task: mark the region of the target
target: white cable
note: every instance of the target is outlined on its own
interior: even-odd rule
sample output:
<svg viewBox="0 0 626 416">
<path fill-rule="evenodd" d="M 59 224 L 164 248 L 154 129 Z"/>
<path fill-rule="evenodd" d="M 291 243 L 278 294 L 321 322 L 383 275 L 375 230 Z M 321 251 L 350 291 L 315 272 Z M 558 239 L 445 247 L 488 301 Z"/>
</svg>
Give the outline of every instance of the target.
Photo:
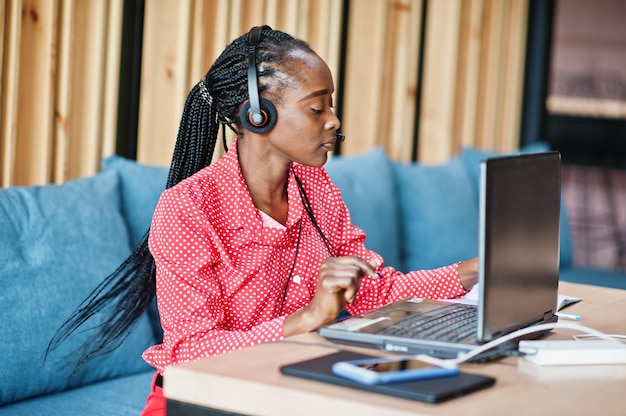
<svg viewBox="0 0 626 416">
<path fill-rule="evenodd" d="M 537 332 L 541 332 L 556 329 L 570 329 L 586 333 L 587 335 L 596 337 L 621 344 L 619 340 L 616 339 L 615 335 L 608 335 L 599 331 L 576 323 L 562 322 L 547 323 L 521 329 L 489 342 L 477 348 L 454 359 L 441 359 L 424 354 L 419 354 L 415 356 L 418 359 L 436 365 L 447 367 L 451 367 L 456 366 L 477 356 L 497 346 L 522 336 Z"/>
<path fill-rule="evenodd" d="M 597 336 L 592 334 L 583 334 L 581 335 L 574 335 L 573 338 L 575 340 L 579 340 L 581 341 L 587 339 L 593 339 L 597 338 Z M 622 342 L 622 340 L 626 340 L 626 335 L 616 334 L 607 334 L 605 335 L 615 340 L 620 340 L 618 341 Z"/>
</svg>

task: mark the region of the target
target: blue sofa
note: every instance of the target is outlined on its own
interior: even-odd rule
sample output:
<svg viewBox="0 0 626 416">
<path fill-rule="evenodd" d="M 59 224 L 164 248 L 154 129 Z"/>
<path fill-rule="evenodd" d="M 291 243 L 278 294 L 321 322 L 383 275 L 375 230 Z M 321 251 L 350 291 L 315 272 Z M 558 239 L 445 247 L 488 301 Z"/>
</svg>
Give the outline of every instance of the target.
<svg viewBox="0 0 626 416">
<path fill-rule="evenodd" d="M 127 257 L 146 231 L 159 196 L 166 184 L 167 169 L 140 165 L 119 157 L 105 159 L 101 172 L 93 176 L 55 185 L 0 189 L 0 281 L 2 285 L 0 318 L 4 340 L 0 345 L 0 415 L 138 415 L 145 404 L 154 370 L 141 359 L 142 351 L 160 341 L 161 331 L 154 309 L 142 316 L 130 335 L 116 351 L 92 360 L 71 377 L 74 367 L 61 359 L 68 355 L 76 355 L 75 351 L 91 333 L 85 331 L 70 339 L 44 361 L 43 354 L 52 336 L 61 324 L 90 292 Z M 95 326 L 101 317 L 96 316 L 89 324 Z"/>
<path fill-rule="evenodd" d="M 113 155 L 104 160 L 101 172 L 93 176 L 57 185 L 0 189 L 0 279 L 2 283 L 0 319 L 4 340 L 0 345 L 0 415 L 137 415 L 144 405 L 153 371 L 141 358 L 143 350 L 160 341 L 161 331 L 156 312 L 152 309 L 141 318 L 130 335 L 116 351 L 93 360 L 71 377 L 72 367 L 63 364 L 63 356 L 76 354 L 75 350 L 91 332 L 85 331 L 72 338 L 44 362 L 43 353 L 55 330 L 101 280 L 124 260 L 145 233 L 158 198 L 166 182 L 168 169 L 143 165 Z M 444 164 L 430 166 L 391 162 L 380 147 L 360 156 L 334 158 L 326 165 L 330 176 L 340 188 L 355 222 L 367 232 L 366 245 L 382 254 L 388 264 L 402 270 L 436 267 L 475 256 L 477 252 L 478 182 L 478 161 L 493 154 L 468 148 Z M 616 272 L 575 268 L 572 264 L 572 244 L 565 213 L 563 211 L 561 265 L 561 279 L 626 288 L 626 275 Z M 91 324 L 95 326 L 100 318 L 96 316 Z M 544 150 L 536 146 L 526 151 Z"/>
</svg>

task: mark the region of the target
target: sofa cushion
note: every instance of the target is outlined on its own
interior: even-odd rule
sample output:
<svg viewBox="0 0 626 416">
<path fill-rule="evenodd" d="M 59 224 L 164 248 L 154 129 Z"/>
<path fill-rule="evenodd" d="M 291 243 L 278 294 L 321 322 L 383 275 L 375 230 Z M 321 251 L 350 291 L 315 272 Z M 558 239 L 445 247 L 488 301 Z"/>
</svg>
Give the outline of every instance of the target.
<svg viewBox="0 0 626 416">
<path fill-rule="evenodd" d="M 159 198 L 166 186 L 169 169 L 164 167 L 150 166 L 119 156 L 113 155 L 103 160 L 102 165 L 103 171 L 113 170 L 120 176 L 122 213 L 127 222 L 131 246 L 135 247 L 140 241 L 150 226 L 153 213 Z"/>
<path fill-rule="evenodd" d="M 343 199 L 347 206 L 354 224 L 364 230 L 366 237 L 365 245 L 370 249 L 378 253 L 384 258 L 386 265 L 402 270 L 403 266 L 400 256 L 400 235 L 398 219 L 399 210 L 391 163 L 382 147 L 377 147 L 362 155 L 347 157 L 335 156 L 329 160 L 325 167 L 331 179 L 340 189 Z"/>
<path fill-rule="evenodd" d="M 154 370 L 105 381 L 58 393 L 18 402 L 4 407 L 0 407 L 0 416 L 31 416 L 35 415 L 58 416 L 108 416 L 112 415 L 119 416 L 136 416 L 140 414 L 145 405 L 146 399 L 150 391 L 151 380 L 154 374 Z"/>
<path fill-rule="evenodd" d="M 460 158 L 452 158 L 446 164 L 428 165 L 415 163 L 394 165 L 400 204 L 402 231 L 402 244 L 406 270 L 430 269 L 447 265 L 474 257 L 478 255 L 478 206 L 469 177 Z"/>
<path fill-rule="evenodd" d="M 142 351 L 154 342 L 151 327 L 147 317 L 143 317 L 130 337 L 115 352 L 95 359 L 86 365 L 72 378 L 68 379 L 74 365 L 61 366 L 61 358 L 73 353 L 92 332 L 84 331 L 69 339 L 44 362 L 43 355 L 48 343 L 61 324 L 106 276 L 114 271 L 130 252 L 126 227 L 120 211 L 120 201 L 117 175 L 112 171 L 58 185 L 7 188 L 0 190 L 0 280 L 2 284 L 0 318 L 5 342 L 0 343 L 0 405 L 18 400 L 116 376 L 145 370 L 149 367 L 141 359 Z M 95 316 L 91 322 L 92 326 L 98 323 L 99 317 Z"/>
<path fill-rule="evenodd" d="M 487 151 L 471 148 L 464 148 L 461 153 L 461 157 L 464 163 L 472 184 L 477 200 L 479 191 L 479 174 L 481 161 L 487 158 L 492 157 L 504 156 L 505 154 L 491 151 Z M 573 264 L 574 249 L 572 236 L 566 209 L 563 199 L 561 205 L 560 236 L 560 262 L 561 266 L 569 266 Z M 525 154 L 534 153 L 545 152 L 550 150 L 549 144 L 543 142 L 536 142 L 520 149 L 519 153 Z"/>
</svg>

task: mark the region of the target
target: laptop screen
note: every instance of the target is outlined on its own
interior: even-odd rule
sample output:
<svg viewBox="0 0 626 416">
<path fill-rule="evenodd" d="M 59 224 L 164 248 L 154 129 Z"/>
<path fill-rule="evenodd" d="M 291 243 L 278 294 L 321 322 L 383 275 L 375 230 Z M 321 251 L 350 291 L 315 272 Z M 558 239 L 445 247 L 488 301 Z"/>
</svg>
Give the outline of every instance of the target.
<svg viewBox="0 0 626 416">
<path fill-rule="evenodd" d="M 478 338 L 480 342 L 486 342 L 515 330 L 552 317 L 556 307 L 558 292 L 560 198 L 561 189 L 560 174 L 560 156 L 557 151 L 538 154 L 520 155 L 489 159 L 481 163 L 480 184 L 480 223 L 479 248 L 480 268 Z"/>
</svg>

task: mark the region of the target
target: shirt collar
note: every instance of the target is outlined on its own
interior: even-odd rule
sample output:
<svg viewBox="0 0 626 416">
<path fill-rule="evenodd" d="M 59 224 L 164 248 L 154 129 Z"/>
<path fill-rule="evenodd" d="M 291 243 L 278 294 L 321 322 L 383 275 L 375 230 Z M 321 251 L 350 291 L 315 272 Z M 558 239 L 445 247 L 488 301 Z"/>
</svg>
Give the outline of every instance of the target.
<svg viewBox="0 0 626 416">
<path fill-rule="evenodd" d="M 253 224 L 251 231 L 255 234 L 259 235 L 263 229 L 263 222 L 257 209 L 254 205 L 245 181 L 239 164 L 237 148 L 238 139 L 236 138 L 231 146 L 221 159 L 217 162 L 216 167 L 220 175 L 224 175 L 229 178 L 228 183 L 233 183 L 233 188 L 229 190 L 229 194 L 234 195 L 234 204 L 236 212 L 227 216 L 226 221 L 228 227 L 237 228 L 244 228 L 246 224 Z M 287 192 L 289 204 L 286 228 L 289 229 L 297 225 L 305 213 L 297 184 L 294 178 L 294 169 L 290 169 L 289 174 L 287 188 Z M 298 165 L 295 165 L 297 170 Z"/>
</svg>

